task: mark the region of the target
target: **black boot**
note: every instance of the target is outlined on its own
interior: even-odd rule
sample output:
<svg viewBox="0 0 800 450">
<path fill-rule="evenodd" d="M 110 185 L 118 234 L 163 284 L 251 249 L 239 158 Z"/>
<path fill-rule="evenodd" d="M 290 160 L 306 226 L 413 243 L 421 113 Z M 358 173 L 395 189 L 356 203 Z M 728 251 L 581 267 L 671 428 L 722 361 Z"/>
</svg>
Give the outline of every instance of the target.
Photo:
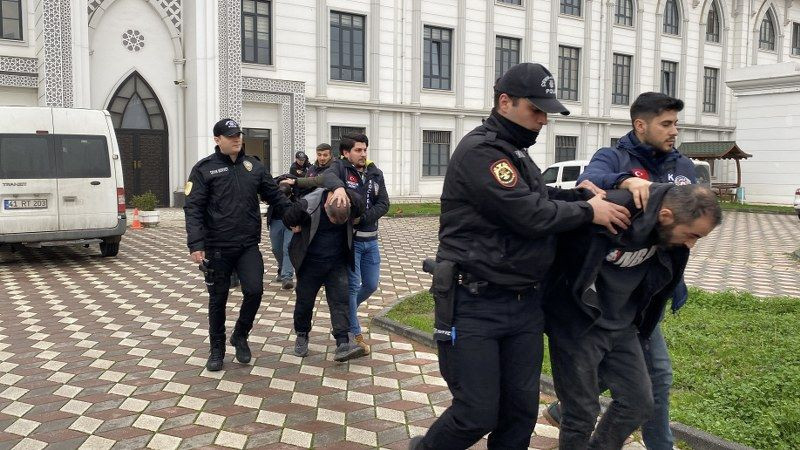
<svg viewBox="0 0 800 450">
<path fill-rule="evenodd" d="M 251 358 L 251 352 L 247 340 L 248 336 L 237 323 L 229 342 L 235 347 L 236 359 L 241 363 L 246 364 L 250 362 Z"/>
<path fill-rule="evenodd" d="M 206 369 L 209 371 L 218 371 L 222 369 L 224 360 L 225 351 L 225 347 L 224 336 L 222 339 L 212 338 L 210 346 L 210 355 L 206 364 Z"/>
</svg>

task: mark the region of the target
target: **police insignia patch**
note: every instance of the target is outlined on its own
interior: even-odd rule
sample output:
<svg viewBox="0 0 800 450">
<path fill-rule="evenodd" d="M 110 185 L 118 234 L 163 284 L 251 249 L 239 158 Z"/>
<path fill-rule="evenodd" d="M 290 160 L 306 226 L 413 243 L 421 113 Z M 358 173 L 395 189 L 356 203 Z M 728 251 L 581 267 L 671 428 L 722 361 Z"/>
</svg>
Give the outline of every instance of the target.
<svg viewBox="0 0 800 450">
<path fill-rule="evenodd" d="M 507 159 L 502 159 L 495 162 L 490 166 L 490 171 L 498 183 L 505 188 L 512 188 L 517 184 L 518 176 L 516 169 Z"/>
<path fill-rule="evenodd" d="M 248 171 L 252 171 L 253 166 L 251 162 L 249 161 L 244 161 L 243 164 L 246 170 Z"/>
<path fill-rule="evenodd" d="M 186 196 L 188 196 L 192 190 L 193 184 L 191 181 L 187 181 L 185 185 L 185 187 L 184 192 Z"/>
</svg>

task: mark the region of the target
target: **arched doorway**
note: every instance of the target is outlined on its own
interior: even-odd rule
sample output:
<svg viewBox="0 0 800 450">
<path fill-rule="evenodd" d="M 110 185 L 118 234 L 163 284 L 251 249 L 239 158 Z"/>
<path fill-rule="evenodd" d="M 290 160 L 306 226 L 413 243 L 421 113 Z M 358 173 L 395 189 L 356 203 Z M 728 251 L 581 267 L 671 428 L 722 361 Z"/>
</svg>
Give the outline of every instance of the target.
<svg viewBox="0 0 800 450">
<path fill-rule="evenodd" d="M 150 86 L 137 72 L 133 72 L 118 88 L 107 108 L 111 115 L 120 150 L 127 199 L 151 190 L 159 200 L 159 206 L 169 206 L 169 168 L 168 135 L 166 119 L 162 106 Z"/>
</svg>

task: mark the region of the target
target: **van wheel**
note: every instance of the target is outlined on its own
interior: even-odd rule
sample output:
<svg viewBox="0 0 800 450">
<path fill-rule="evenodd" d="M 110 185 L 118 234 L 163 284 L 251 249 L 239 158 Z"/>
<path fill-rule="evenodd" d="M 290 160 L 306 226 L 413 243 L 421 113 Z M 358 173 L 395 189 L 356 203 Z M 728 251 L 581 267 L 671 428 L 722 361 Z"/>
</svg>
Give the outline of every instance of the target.
<svg viewBox="0 0 800 450">
<path fill-rule="evenodd" d="M 101 253 L 103 257 L 107 257 L 116 256 L 119 250 L 119 242 L 113 243 L 101 242 L 100 247 Z"/>
</svg>

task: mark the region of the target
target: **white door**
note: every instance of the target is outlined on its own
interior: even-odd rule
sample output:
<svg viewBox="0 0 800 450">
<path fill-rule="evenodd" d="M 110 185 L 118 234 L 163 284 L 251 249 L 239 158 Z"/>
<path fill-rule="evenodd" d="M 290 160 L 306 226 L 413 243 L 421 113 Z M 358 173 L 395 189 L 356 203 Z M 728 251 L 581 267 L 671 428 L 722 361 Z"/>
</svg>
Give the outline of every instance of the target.
<svg viewBox="0 0 800 450">
<path fill-rule="evenodd" d="M 52 148 L 52 137 L 45 134 L 0 134 L 0 234 L 36 233 L 37 232 L 58 231 L 58 214 L 57 183 L 55 177 L 55 163 Z M 46 123 L 41 123 L 44 132 L 51 126 Z M 49 113 L 47 119 L 39 118 L 49 123 Z"/>
<path fill-rule="evenodd" d="M 58 170 L 58 198 L 60 213 L 59 229 L 63 231 L 112 228 L 117 225 L 117 205 L 116 182 L 111 167 L 109 153 L 110 143 L 105 135 L 57 135 L 55 139 L 56 159 Z"/>
</svg>

